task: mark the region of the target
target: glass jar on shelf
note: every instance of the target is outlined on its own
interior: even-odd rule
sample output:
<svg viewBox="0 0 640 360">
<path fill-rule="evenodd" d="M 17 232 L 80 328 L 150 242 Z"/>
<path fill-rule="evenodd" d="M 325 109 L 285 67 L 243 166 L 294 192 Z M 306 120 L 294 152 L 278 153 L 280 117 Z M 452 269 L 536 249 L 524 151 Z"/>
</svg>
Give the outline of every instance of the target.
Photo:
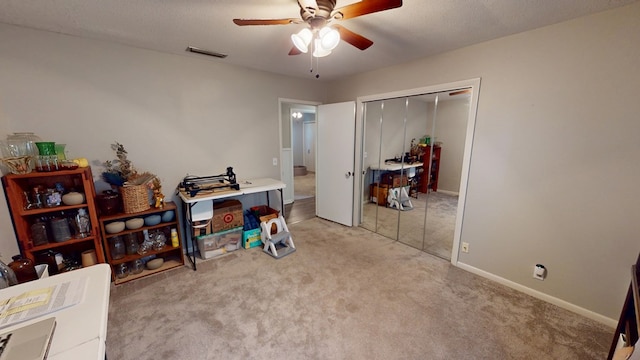
<svg viewBox="0 0 640 360">
<path fill-rule="evenodd" d="M 55 148 L 55 142 L 35 142 L 39 154 L 36 163 L 36 170 L 41 172 L 58 171 L 58 159 Z"/>
<path fill-rule="evenodd" d="M 125 235 L 126 254 L 129 255 L 133 255 L 138 253 L 139 247 L 138 238 L 137 233 L 130 233 Z"/>
<path fill-rule="evenodd" d="M 34 246 L 38 246 L 48 244 L 49 240 L 47 233 L 47 223 L 41 218 L 37 218 L 30 228 L 33 244 Z"/>
<path fill-rule="evenodd" d="M 0 147 L 3 162 L 10 170 L 13 174 L 22 174 L 29 173 L 36 168 L 34 160 L 38 157 L 38 151 L 36 147 L 35 142 L 43 141 L 38 136 L 31 132 L 17 132 L 7 136 L 5 140 L 0 141 Z"/>
<path fill-rule="evenodd" d="M 129 269 L 127 265 L 127 263 L 122 263 L 115 266 L 115 274 L 118 279 L 122 279 L 127 277 L 129 274 Z"/>
<path fill-rule="evenodd" d="M 121 236 L 117 235 L 118 236 L 110 237 L 109 242 L 111 257 L 114 260 L 121 259 L 125 257 L 126 251 L 126 247 L 124 242 Z"/>
<path fill-rule="evenodd" d="M 57 216 L 51 218 L 50 223 L 51 229 L 53 236 L 55 242 L 63 242 L 68 240 L 72 238 L 68 219 L 63 215 L 59 217 Z"/>
<path fill-rule="evenodd" d="M 141 273 L 144 269 L 144 264 L 142 260 L 140 259 L 136 259 L 129 264 L 129 270 L 131 274 L 137 274 Z"/>
<path fill-rule="evenodd" d="M 16 255 L 12 257 L 13 261 L 8 265 L 14 272 L 16 276 L 18 283 L 24 283 L 29 281 L 36 280 L 39 278 L 34 265 L 33 261 L 20 255 Z"/>
<path fill-rule="evenodd" d="M 91 235 L 91 225 L 89 216 L 85 208 L 80 208 L 75 215 L 71 218 L 71 222 L 73 226 L 75 233 L 75 238 L 85 238 Z"/>
<path fill-rule="evenodd" d="M 48 268 L 48 273 L 49 275 L 53 275 L 58 274 L 59 270 L 58 264 L 56 258 L 56 253 L 52 250 L 48 250 L 36 256 L 38 263 L 43 263 L 48 265 L 47 270 Z"/>
<path fill-rule="evenodd" d="M 0 289 L 4 288 L 18 284 L 18 281 L 15 273 L 12 268 L 5 264 L 4 262 L 0 261 Z"/>
<path fill-rule="evenodd" d="M 166 246 L 167 238 L 165 234 L 161 231 L 157 230 L 153 233 L 152 237 L 153 243 L 152 248 L 157 251 L 162 250 Z"/>
</svg>

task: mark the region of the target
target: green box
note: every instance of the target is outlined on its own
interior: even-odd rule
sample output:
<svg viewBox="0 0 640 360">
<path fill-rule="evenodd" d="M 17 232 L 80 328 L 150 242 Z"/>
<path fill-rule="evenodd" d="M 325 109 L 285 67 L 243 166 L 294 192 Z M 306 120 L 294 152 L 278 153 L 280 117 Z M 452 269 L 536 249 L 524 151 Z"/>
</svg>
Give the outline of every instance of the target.
<svg viewBox="0 0 640 360">
<path fill-rule="evenodd" d="M 247 230 L 243 232 L 242 240 L 242 244 L 243 248 L 248 249 L 258 246 L 262 246 L 261 235 L 261 231 L 260 227 L 255 229 Z"/>
</svg>

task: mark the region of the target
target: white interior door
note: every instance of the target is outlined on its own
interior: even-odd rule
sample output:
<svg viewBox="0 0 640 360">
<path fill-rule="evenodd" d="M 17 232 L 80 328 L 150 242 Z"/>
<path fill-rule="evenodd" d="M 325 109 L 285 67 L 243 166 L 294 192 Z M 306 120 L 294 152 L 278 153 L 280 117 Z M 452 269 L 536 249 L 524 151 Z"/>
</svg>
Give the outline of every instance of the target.
<svg viewBox="0 0 640 360">
<path fill-rule="evenodd" d="M 289 204 L 294 202 L 294 186 L 293 159 L 292 150 L 289 148 L 283 148 L 280 155 L 281 163 L 281 180 L 287 185 L 283 190 L 283 200 L 284 204 Z"/>
<path fill-rule="evenodd" d="M 317 109 L 317 145 L 316 180 L 317 184 L 316 193 L 316 216 L 352 227 L 353 219 L 354 164 L 355 154 L 355 102 L 344 102 L 335 104 L 319 105 Z"/>
<path fill-rule="evenodd" d="M 316 172 L 315 160 L 316 156 L 316 121 L 312 122 L 305 122 L 303 126 L 304 131 L 304 155 L 303 153 L 304 160 L 304 164 L 308 171 Z"/>
</svg>

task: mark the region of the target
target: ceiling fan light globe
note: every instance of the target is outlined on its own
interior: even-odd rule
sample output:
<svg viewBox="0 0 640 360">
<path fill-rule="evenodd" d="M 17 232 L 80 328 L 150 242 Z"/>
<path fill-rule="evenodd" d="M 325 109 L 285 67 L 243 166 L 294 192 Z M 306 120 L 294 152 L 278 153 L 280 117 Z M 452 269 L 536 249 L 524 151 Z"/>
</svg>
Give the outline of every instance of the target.
<svg viewBox="0 0 640 360">
<path fill-rule="evenodd" d="M 317 58 L 323 57 L 327 56 L 331 54 L 331 50 L 326 48 L 322 47 L 321 42 L 319 39 L 315 39 L 314 46 L 314 50 L 312 55 Z"/>
<path fill-rule="evenodd" d="M 304 53 L 308 53 L 308 47 L 311 41 L 313 34 L 307 27 L 296 34 L 291 34 L 291 38 L 294 45 L 297 49 Z"/>
<path fill-rule="evenodd" d="M 330 51 L 336 48 L 340 41 L 340 36 L 339 32 L 335 29 L 327 26 L 321 29 L 319 33 L 321 47 L 325 49 Z"/>
</svg>

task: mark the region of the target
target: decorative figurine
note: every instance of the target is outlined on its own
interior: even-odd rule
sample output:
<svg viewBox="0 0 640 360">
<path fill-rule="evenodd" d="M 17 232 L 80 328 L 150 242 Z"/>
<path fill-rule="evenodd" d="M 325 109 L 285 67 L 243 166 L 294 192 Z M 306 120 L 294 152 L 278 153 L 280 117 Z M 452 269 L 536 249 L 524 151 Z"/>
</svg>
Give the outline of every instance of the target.
<svg viewBox="0 0 640 360">
<path fill-rule="evenodd" d="M 155 203 L 154 207 L 160 209 L 164 207 L 164 194 L 162 194 L 161 189 L 161 185 L 160 181 L 156 178 L 155 177 L 151 184 L 153 191 L 153 196 Z"/>
</svg>

